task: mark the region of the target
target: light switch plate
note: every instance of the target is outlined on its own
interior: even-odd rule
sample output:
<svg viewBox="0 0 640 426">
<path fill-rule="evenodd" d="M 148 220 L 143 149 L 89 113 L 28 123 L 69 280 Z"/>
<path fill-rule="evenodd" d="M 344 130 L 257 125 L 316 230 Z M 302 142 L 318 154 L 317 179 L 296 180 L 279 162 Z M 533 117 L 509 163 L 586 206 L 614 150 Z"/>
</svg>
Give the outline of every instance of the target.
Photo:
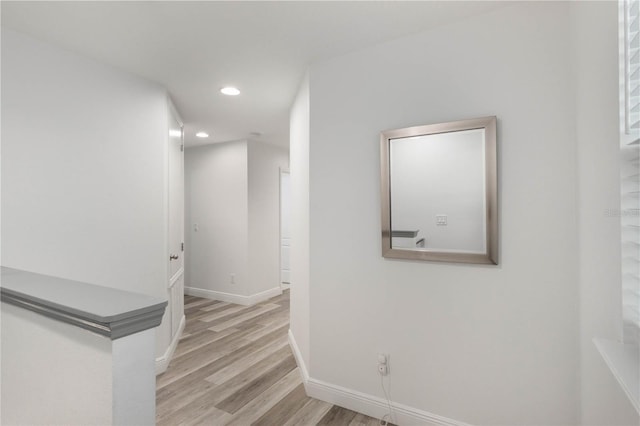
<svg viewBox="0 0 640 426">
<path fill-rule="evenodd" d="M 447 224 L 447 215 L 436 215 L 436 225 L 439 226 L 446 226 Z"/>
</svg>

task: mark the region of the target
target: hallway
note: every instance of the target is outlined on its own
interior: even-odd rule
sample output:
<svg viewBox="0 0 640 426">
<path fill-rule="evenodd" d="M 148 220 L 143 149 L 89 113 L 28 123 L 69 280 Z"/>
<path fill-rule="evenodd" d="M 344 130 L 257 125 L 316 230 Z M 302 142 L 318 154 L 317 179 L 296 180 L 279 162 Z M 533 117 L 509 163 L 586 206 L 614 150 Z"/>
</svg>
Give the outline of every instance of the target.
<svg viewBox="0 0 640 426">
<path fill-rule="evenodd" d="M 185 295 L 186 326 L 168 370 L 157 378 L 157 425 L 355 425 L 377 425 L 379 420 L 307 397 L 287 338 L 289 323 L 289 290 L 283 294 L 253 306 L 244 306 Z"/>
</svg>

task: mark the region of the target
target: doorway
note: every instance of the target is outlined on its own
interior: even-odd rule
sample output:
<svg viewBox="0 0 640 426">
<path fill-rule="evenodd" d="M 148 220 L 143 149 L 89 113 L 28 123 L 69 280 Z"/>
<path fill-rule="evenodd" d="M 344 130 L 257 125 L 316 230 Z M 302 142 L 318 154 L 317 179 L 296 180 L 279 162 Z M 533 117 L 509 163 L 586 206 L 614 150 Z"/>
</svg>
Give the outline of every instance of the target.
<svg viewBox="0 0 640 426">
<path fill-rule="evenodd" d="M 290 211 L 291 206 L 290 191 L 290 173 L 288 169 L 280 169 L 280 286 L 284 289 L 289 288 L 291 284 L 290 277 L 290 245 L 291 241 L 290 226 L 290 220 L 291 216 Z"/>
</svg>

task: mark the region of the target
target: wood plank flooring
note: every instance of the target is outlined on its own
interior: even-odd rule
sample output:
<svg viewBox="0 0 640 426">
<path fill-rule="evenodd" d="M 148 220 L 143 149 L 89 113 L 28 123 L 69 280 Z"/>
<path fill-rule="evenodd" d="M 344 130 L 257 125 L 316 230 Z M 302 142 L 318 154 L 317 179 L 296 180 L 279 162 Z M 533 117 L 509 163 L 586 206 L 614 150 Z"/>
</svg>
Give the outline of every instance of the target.
<svg viewBox="0 0 640 426">
<path fill-rule="evenodd" d="M 158 376 L 156 382 L 157 424 L 161 426 L 189 425 L 294 426 L 320 425 L 369 426 L 379 425 L 379 420 L 306 396 L 295 360 L 288 344 L 289 314 L 289 290 L 281 295 L 250 307 L 185 295 L 186 326 L 173 358 L 166 372 Z"/>
</svg>

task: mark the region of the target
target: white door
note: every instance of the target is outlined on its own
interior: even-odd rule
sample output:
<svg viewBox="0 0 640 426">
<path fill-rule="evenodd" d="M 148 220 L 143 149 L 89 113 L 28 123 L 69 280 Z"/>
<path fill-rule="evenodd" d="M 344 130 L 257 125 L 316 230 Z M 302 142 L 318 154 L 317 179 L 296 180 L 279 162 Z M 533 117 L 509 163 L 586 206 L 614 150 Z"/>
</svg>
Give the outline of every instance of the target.
<svg viewBox="0 0 640 426">
<path fill-rule="evenodd" d="M 281 170 L 280 175 L 280 229 L 281 251 L 281 284 L 286 286 L 290 284 L 290 201 L 290 175 L 288 171 Z"/>
<path fill-rule="evenodd" d="M 184 250 L 184 171 L 183 132 L 182 125 L 173 111 L 169 116 L 169 122 L 168 173 L 169 177 L 168 188 L 169 214 L 168 234 L 169 252 L 167 256 L 169 267 L 169 292 L 172 328 L 172 338 L 176 332 L 183 317 L 183 300 Z"/>
</svg>

